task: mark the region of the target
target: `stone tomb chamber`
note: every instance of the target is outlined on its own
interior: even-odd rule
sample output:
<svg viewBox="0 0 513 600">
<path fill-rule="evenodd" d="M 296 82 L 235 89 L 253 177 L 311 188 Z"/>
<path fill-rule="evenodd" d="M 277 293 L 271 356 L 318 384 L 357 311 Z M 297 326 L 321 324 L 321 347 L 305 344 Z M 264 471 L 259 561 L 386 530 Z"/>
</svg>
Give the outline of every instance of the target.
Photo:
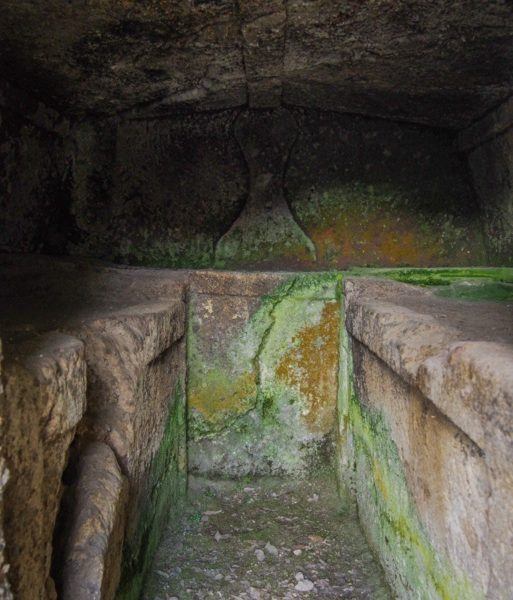
<svg viewBox="0 0 513 600">
<path fill-rule="evenodd" d="M 267 0 L 3 0 L 0 4 L 0 600 L 263 600 L 307 598 L 438 600 L 512 600 L 513 591 L 513 4 L 508 0 Z"/>
</svg>

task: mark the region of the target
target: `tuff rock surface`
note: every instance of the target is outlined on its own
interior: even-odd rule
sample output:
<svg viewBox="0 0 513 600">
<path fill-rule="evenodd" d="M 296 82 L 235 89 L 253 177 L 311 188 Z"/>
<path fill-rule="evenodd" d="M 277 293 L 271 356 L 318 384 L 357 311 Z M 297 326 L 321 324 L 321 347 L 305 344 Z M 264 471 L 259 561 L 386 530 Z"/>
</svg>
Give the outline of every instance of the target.
<svg viewBox="0 0 513 600">
<path fill-rule="evenodd" d="M 448 5 L 442 0 L 380 0 L 370 3 L 351 1 L 342 5 L 326 0 L 219 1 L 157 0 L 105 0 L 64 2 L 41 0 L 25 3 L 8 0 L 2 4 L 0 59 L 3 71 L 21 87 L 30 89 L 70 112 L 111 114 L 122 111 L 134 111 L 143 116 L 164 114 L 181 109 L 206 110 L 244 106 L 273 107 L 281 103 L 403 119 L 458 128 L 464 126 L 505 99 L 512 91 L 512 6 L 504 1 L 459 0 Z"/>
</svg>

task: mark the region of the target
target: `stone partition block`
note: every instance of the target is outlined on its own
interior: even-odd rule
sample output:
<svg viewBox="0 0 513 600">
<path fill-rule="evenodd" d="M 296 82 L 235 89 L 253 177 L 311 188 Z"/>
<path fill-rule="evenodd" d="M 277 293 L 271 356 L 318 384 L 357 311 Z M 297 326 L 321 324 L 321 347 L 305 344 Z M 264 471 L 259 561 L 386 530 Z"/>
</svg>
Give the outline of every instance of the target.
<svg viewBox="0 0 513 600">
<path fill-rule="evenodd" d="M 342 393 L 341 451 L 348 455 L 340 462 L 345 480 L 349 480 L 355 492 L 363 526 L 386 571 L 390 583 L 400 597 L 451 598 L 509 598 L 511 589 L 513 529 L 511 525 L 513 478 L 511 459 L 513 452 L 511 424 L 513 413 L 513 318 L 509 305 L 455 301 L 435 296 L 430 290 L 388 281 L 366 278 L 349 278 L 345 284 L 345 307 L 348 342 L 343 360 L 353 362 L 345 371 L 353 377 Z"/>
<path fill-rule="evenodd" d="M 262 273 L 257 275 L 210 273 L 191 281 L 188 341 L 189 469 L 196 473 L 238 477 L 249 474 L 303 474 L 315 466 L 324 465 L 334 433 L 337 388 L 340 305 L 338 292 L 339 276 L 335 274 L 298 275 Z"/>
<path fill-rule="evenodd" d="M 173 345 L 183 337 L 185 329 L 185 305 L 180 299 L 167 302 L 150 302 L 118 311 L 114 316 L 89 320 L 78 332 L 85 343 L 89 377 L 89 391 L 91 399 L 86 417 L 86 427 L 90 429 L 88 435 L 109 444 L 115 452 L 124 472 L 130 477 L 131 483 L 136 489 L 152 455 L 156 452 L 160 438 L 158 434 L 148 443 L 147 433 L 152 424 L 163 429 L 172 387 L 170 383 L 159 388 L 151 373 Z M 172 377 L 171 369 L 168 377 Z"/>
<path fill-rule="evenodd" d="M 489 576 L 487 541 L 489 536 L 488 501 L 491 491 L 488 469 L 481 449 L 466 435 L 445 417 L 417 390 L 411 386 L 362 345 L 354 340 L 355 389 L 360 405 L 352 408 L 352 430 L 356 468 L 355 487 L 361 521 L 369 539 L 381 559 L 393 588 L 404 598 L 412 593 L 429 598 L 477 598 L 488 588 Z"/>
<path fill-rule="evenodd" d="M 190 273 L 116 268 L 94 264 L 78 259 L 50 259 L 46 257 L 11 257 L 2 260 L 1 271 L 8 285 L 1 290 L 1 327 L 11 341 L 7 366 L 6 402 L 2 402 L 2 415 L 8 424 L 8 458 L 19 462 L 7 487 L 4 499 L 6 530 L 6 538 L 13 577 L 20 577 L 25 590 L 34 590 L 35 598 L 54 597 L 54 590 L 43 590 L 51 561 L 59 593 L 63 588 L 59 565 L 66 560 L 67 522 L 77 465 L 86 457 L 91 443 L 104 444 L 111 449 L 128 487 L 126 513 L 120 533 L 116 525 L 114 537 L 123 536 L 121 569 L 104 556 L 105 580 L 97 571 L 96 589 L 103 588 L 102 594 L 114 594 L 118 578 L 121 583 L 119 598 L 137 598 L 165 523 L 178 508 L 185 493 L 186 473 L 186 398 L 185 286 Z M 65 354 L 69 338 L 79 344 L 83 377 L 82 404 L 70 393 L 52 387 L 54 379 L 66 381 L 68 365 L 54 368 L 36 344 L 51 345 L 51 357 Z M 39 525 L 38 493 L 44 503 L 48 494 L 48 525 Z M 116 492 L 112 493 L 101 510 L 116 512 Z M 64 468 L 65 495 L 61 502 L 60 493 Z M 44 333 L 58 328 L 70 335 Z M 67 448 L 73 438 L 73 449 L 68 460 Z M 39 545 L 44 545 L 43 558 L 38 557 Z M 36 458 L 29 466 L 28 456 L 31 451 Z M 23 544 L 16 545 L 17 535 L 23 536 Z M 87 374 L 87 411 L 85 406 L 86 370 Z M 40 372 L 45 384 L 37 386 Z M 68 574 L 68 591 L 74 576 Z M 27 559 L 28 548 L 37 548 Z M 43 592 L 37 587 L 42 579 Z M 52 536 L 55 546 L 52 559 Z M 57 526 L 55 517 L 60 506 Z"/>
<path fill-rule="evenodd" d="M 162 528 L 178 506 L 185 492 L 186 465 L 185 444 L 185 304 L 181 298 L 130 306 L 116 312 L 113 316 L 89 320 L 78 332 L 85 342 L 89 379 L 88 391 L 90 402 L 81 432 L 81 441 L 94 440 L 108 444 L 114 452 L 123 474 L 128 480 L 129 489 L 119 598 L 137 598 L 160 537 Z"/>
<path fill-rule="evenodd" d="M 68 450 L 86 406 L 86 369 L 83 343 L 77 339 L 63 334 L 53 333 L 25 339 L 9 340 L 3 374 L 4 394 L 2 398 L 1 415 L 4 428 L 4 448 L 6 464 L 10 475 L 4 490 L 4 525 L 7 548 L 6 552 L 10 568 L 8 575 L 15 597 L 27 599 L 54 598 L 55 592 L 50 573 L 52 554 L 52 537 L 62 492 L 61 478 L 67 462 Z"/>
</svg>

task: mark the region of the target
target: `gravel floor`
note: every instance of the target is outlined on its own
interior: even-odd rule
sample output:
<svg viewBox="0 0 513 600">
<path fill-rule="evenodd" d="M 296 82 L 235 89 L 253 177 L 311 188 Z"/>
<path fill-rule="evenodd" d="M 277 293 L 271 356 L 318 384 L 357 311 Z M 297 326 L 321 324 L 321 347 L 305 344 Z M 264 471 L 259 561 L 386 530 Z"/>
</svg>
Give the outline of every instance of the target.
<svg viewBox="0 0 513 600">
<path fill-rule="evenodd" d="M 222 598 L 230 599 L 357 598 L 388 599 L 392 596 L 384 580 L 382 571 L 369 550 L 353 509 L 344 509 L 333 484 L 327 477 L 314 481 L 298 481 L 263 479 L 243 483 L 210 481 L 193 479 L 190 484 L 190 500 L 182 522 L 165 531 L 144 596 L 146 600 Z"/>
</svg>

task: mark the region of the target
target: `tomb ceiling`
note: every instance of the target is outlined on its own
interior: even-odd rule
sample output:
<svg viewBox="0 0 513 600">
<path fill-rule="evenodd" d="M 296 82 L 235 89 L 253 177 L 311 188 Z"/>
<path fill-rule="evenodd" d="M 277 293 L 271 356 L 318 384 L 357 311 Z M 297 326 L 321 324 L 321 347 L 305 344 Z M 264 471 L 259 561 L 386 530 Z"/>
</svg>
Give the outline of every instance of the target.
<svg viewBox="0 0 513 600">
<path fill-rule="evenodd" d="M 513 2 L 496 0 L 366 0 L 238 0 L 3 0 L 0 22 L 0 67 L 5 78 L 22 88 L 34 91 L 49 104 L 73 115 L 126 113 L 145 118 L 181 111 L 206 111 L 244 106 L 271 107 L 283 104 L 363 114 L 459 129 L 489 111 L 513 93 Z"/>
</svg>

